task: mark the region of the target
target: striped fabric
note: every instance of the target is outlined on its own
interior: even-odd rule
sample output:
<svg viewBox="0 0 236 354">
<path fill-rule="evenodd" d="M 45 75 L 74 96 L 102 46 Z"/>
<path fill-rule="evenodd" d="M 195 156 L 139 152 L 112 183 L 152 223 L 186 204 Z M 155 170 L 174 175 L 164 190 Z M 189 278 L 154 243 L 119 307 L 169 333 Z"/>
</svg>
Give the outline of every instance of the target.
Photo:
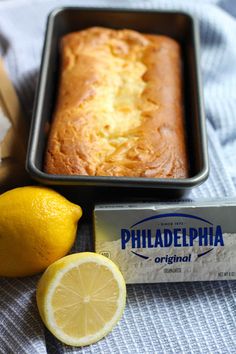
<svg viewBox="0 0 236 354">
<path fill-rule="evenodd" d="M 85 353 L 197 353 L 236 353 L 236 282 L 218 282 L 142 285 L 128 286 L 128 300 L 124 316 L 116 328 L 105 338 L 96 344 L 83 348 L 70 348 L 61 344 L 48 332 L 44 329 L 37 312 L 35 298 L 35 287 L 39 276 L 19 280 L 15 279 L 0 279 L 0 353 L 4 354 Z M 207 182 L 192 191 L 190 197 L 195 198 L 236 196 L 236 19 L 236 4 L 234 0 L 189 1 L 185 0 L 126 0 L 117 2 L 106 0 L 67 1 L 55 0 L 10 0 L 0 2 L 0 53 L 4 59 L 20 98 L 28 119 L 30 119 L 37 75 L 40 61 L 46 17 L 50 10 L 60 5 L 115 6 L 150 9 L 172 9 L 183 10 L 197 16 L 200 22 L 202 54 L 201 58 L 209 144 L 210 176 Z M 80 237 L 74 250 L 91 250 L 91 231 L 89 225 L 82 225 L 79 231 Z"/>
</svg>

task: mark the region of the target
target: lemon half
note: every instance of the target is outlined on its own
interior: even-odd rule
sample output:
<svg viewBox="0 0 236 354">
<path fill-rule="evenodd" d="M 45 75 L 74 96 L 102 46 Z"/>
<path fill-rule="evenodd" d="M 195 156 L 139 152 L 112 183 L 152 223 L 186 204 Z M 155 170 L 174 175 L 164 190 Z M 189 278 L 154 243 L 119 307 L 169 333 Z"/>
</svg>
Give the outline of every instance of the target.
<svg viewBox="0 0 236 354">
<path fill-rule="evenodd" d="M 83 346 L 91 344 L 99 340 L 109 333 L 121 317 L 125 307 L 126 299 L 126 287 L 124 279 L 117 266 L 110 259 L 95 253 L 86 252 L 69 255 L 63 258 L 50 265 L 43 275 L 39 282 L 37 289 L 37 304 L 42 319 L 47 328 L 60 340 L 66 344 L 76 346 Z"/>
</svg>

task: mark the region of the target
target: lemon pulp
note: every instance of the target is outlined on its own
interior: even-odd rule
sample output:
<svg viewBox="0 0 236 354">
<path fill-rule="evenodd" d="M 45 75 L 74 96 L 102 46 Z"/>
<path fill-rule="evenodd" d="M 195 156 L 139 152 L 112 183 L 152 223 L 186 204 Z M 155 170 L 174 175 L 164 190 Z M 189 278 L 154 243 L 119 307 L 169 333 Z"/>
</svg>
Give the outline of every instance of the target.
<svg viewBox="0 0 236 354">
<path fill-rule="evenodd" d="M 87 345 L 95 342 L 102 338 L 110 331 L 120 318 L 123 312 L 125 305 L 126 291 L 124 279 L 116 265 L 105 257 L 92 253 L 87 252 L 85 253 L 75 254 L 65 257 L 51 265 L 45 273 L 40 282 L 37 293 L 37 300 L 40 313 L 46 325 L 56 337 L 66 344 L 80 346 Z"/>
</svg>

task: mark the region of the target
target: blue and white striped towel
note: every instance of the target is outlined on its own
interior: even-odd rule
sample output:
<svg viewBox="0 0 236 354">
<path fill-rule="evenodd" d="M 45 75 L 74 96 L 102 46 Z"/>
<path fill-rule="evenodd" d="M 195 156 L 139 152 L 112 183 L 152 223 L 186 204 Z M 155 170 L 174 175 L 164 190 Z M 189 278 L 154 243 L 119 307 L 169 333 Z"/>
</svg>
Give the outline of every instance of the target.
<svg viewBox="0 0 236 354">
<path fill-rule="evenodd" d="M 62 345 L 45 330 L 38 316 L 35 299 L 35 287 L 38 276 L 20 280 L 0 279 L 0 354 L 41 353 L 176 353 L 236 353 L 236 281 L 229 282 L 162 284 L 128 286 L 128 301 L 124 316 L 117 327 L 107 337 L 96 344 L 83 348 L 70 348 Z M 40 61 L 46 17 L 50 10 L 61 5 L 94 6 L 114 6 L 151 9 L 180 9 L 194 14 L 200 21 L 202 54 L 201 59 L 201 66 L 203 77 L 209 145 L 210 166 L 211 170 L 209 180 L 190 194 L 192 198 L 235 196 L 236 192 L 236 17 L 236 0 L 207 1 L 167 0 L 123 0 L 119 1 L 99 0 L 76 1 L 46 0 L 10 0 L 0 2 L 0 52 L 3 56 L 26 113 L 30 119 L 37 75 Z M 90 249 L 90 235 L 88 226 L 82 225 L 80 231 L 82 238 L 80 249 Z"/>
</svg>

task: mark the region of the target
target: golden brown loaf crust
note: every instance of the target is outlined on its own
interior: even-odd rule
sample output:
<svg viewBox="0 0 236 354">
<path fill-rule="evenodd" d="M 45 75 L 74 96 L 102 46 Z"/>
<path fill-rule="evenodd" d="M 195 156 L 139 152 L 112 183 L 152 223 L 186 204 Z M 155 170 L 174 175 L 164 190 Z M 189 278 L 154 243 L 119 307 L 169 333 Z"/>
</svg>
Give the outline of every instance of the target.
<svg viewBox="0 0 236 354">
<path fill-rule="evenodd" d="M 63 37 L 61 43 L 61 73 L 57 103 L 48 142 L 45 161 L 45 171 L 52 174 L 77 175 L 154 177 L 163 178 L 184 178 L 188 176 L 188 167 L 185 142 L 181 67 L 181 54 L 179 44 L 171 38 L 157 35 L 146 35 L 130 30 L 115 30 L 94 27 L 83 31 L 69 34 Z"/>
</svg>

